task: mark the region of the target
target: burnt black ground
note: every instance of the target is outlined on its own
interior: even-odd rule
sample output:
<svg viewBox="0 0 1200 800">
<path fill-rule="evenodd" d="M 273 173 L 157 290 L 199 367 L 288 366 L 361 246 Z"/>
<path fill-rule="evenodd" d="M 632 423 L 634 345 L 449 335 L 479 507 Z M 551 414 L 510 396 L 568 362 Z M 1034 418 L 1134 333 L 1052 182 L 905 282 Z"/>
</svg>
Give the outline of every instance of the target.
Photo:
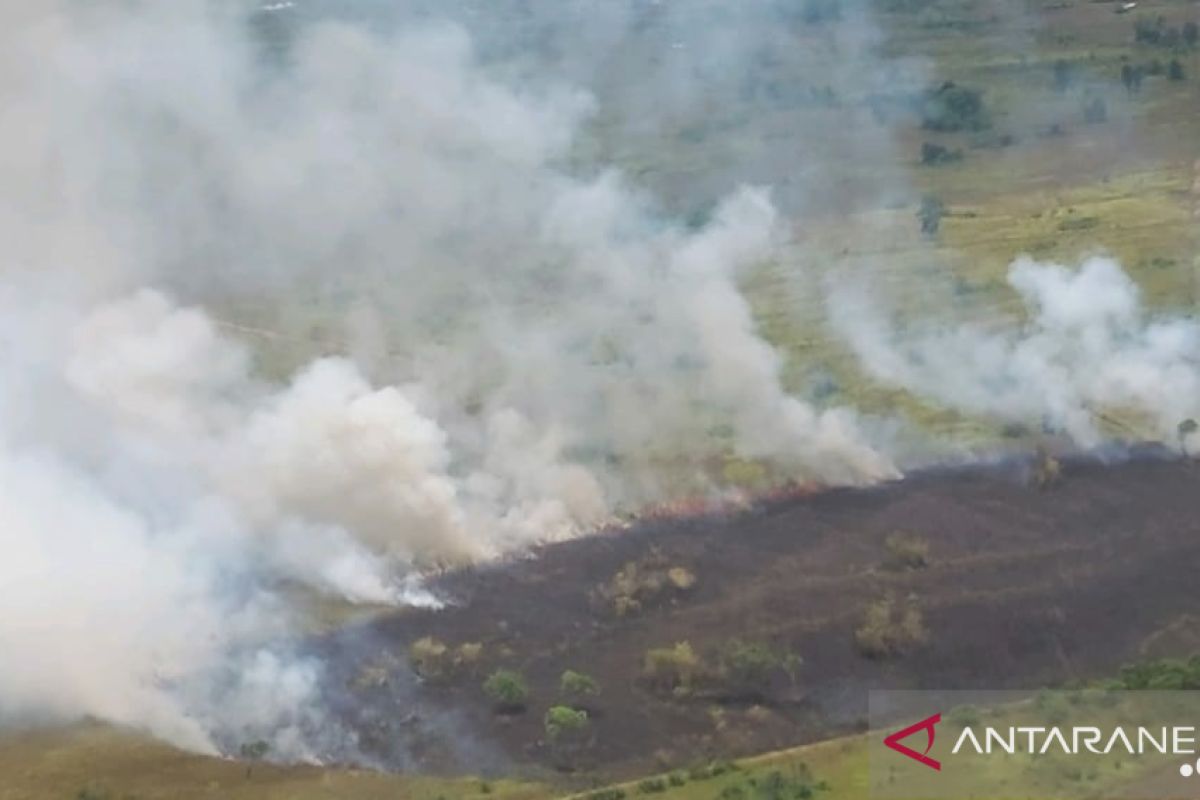
<svg viewBox="0 0 1200 800">
<path fill-rule="evenodd" d="M 399 766 L 403 730 L 430 719 L 428 736 L 449 741 L 415 760 L 433 769 L 472 769 L 472 752 L 501 752 L 520 764 L 587 769 L 609 776 L 798 744 L 854 729 L 862 723 L 868 688 L 1035 688 L 1112 675 L 1121 664 L 1148 655 L 1187 654 L 1200 645 L 1200 466 L 1147 450 L 1117 464 L 1086 457 L 1065 464 L 1061 483 L 1047 490 L 1030 485 L 1024 463 L 932 471 L 873 488 L 833 490 L 732 515 L 654 522 L 549 547 L 524 560 L 446 575 L 436 587 L 455 604 L 441 611 L 408 611 L 374 621 L 345 641 L 371 641 L 370 648 L 326 642 L 326 652 L 348 678 L 364 666 L 384 665 L 374 688 L 351 690 L 364 702 L 344 704 L 349 724 L 371 719 L 363 748 Z M 720 648 L 736 637 L 792 650 L 805 660 L 794 686 L 780 673 L 760 704 L 724 701 L 706 692 L 678 699 L 652 693 L 639 677 L 646 649 L 686 641 L 711 664 Z M 591 595 L 626 563 L 645 558 L 653 547 L 663 563 L 685 567 L 699 579 L 694 589 L 622 619 L 598 607 Z M 885 596 L 914 599 L 923 612 L 930 639 L 893 660 L 870 660 L 860 655 L 853 638 L 866 604 Z M 566 753 L 543 742 L 542 714 L 559 700 L 558 677 L 567 667 L 594 675 L 603 691 L 587 703 L 592 712 L 591 741 Z M 482 664 L 437 687 L 415 681 L 404 659 L 410 642 L 429 634 L 451 645 L 483 643 Z M 479 686 L 485 674 L 499 666 L 518 669 L 527 677 L 532 697 L 524 714 L 496 715 Z M 886 539 L 900 531 L 929 541 L 931 565 L 919 571 L 886 570 Z M 441 714 L 451 714 L 454 729 L 442 728 Z"/>
</svg>

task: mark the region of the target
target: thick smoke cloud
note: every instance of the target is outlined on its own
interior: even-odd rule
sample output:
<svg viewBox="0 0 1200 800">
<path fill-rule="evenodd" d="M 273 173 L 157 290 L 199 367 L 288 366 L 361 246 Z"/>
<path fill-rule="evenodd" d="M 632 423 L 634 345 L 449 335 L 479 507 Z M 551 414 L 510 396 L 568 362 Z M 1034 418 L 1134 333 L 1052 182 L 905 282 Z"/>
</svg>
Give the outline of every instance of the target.
<svg viewBox="0 0 1200 800">
<path fill-rule="evenodd" d="M 1137 286 L 1113 259 L 1097 257 L 1086 260 L 1078 269 L 1021 258 L 1012 264 L 1007 281 L 1025 306 L 1026 321 L 1012 331 L 971 324 L 940 324 L 921 322 L 903 329 L 890 324 L 888 309 L 862 287 L 837 286 L 831 293 L 832 323 L 873 377 L 888 385 L 897 386 L 951 408 L 1064 433 L 1080 446 L 1093 447 L 1103 442 L 1105 414 L 1134 414 L 1147 438 L 1176 442 L 1180 423 L 1200 413 L 1200 327 L 1191 319 L 1153 316 L 1143 307 Z"/>
<path fill-rule="evenodd" d="M 386 37 L 354 23 L 312 22 L 295 32 L 283 64 L 263 54 L 239 10 L 217 2 L 64 4 L 1 12 L 0 229 L 6 243 L 0 321 L 0 461 L 6 518 L 0 537 L 0 721 L 96 717 L 142 728 L 198 751 L 269 735 L 279 757 L 317 757 L 306 732 L 319 727 L 318 664 L 289 654 L 291 622 L 281 588 L 295 584 L 364 604 L 437 603 L 413 578 L 424 570 L 499 556 L 594 528 L 618 512 L 686 493 L 722 489 L 713 461 L 730 456 L 763 460 L 788 477 L 860 484 L 897 474 L 849 410 L 812 408 L 781 388 L 781 355 L 759 335 L 738 283 L 745 270 L 775 255 L 780 226 L 767 192 L 747 187 L 728 196 L 700 229 L 672 223 L 616 172 L 578 178 L 566 170 L 572 141 L 594 103 L 586 93 L 545 82 L 528 94 L 490 77 L 462 29 L 446 24 L 401 25 Z M 330 334 L 324 341 L 271 349 L 315 322 Z M 231 332 L 260 328 L 269 341 L 255 350 Z"/>
</svg>

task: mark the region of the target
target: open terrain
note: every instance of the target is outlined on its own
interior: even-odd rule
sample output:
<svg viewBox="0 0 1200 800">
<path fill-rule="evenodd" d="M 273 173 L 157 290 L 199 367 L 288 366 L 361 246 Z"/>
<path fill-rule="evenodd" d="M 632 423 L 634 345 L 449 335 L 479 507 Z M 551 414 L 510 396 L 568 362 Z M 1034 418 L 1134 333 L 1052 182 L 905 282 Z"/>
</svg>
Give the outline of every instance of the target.
<svg viewBox="0 0 1200 800">
<path fill-rule="evenodd" d="M 644 518 L 590 538 L 548 546 L 524 559 L 443 575 L 434 587 L 450 606 L 350 621 L 331 614 L 307 645 L 331 666 L 327 692 L 374 770 L 255 764 L 193 756 L 102 725 L 0 737 L 0 800 L 158 798 L 541 798 L 578 791 L 644 776 L 747 756 L 738 771 L 665 789 L 663 798 L 699 800 L 778 769 L 791 776 L 804 764 L 834 799 L 861 797 L 865 787 L 860 731 L 869 687 L 1038 688 L 1104 678 L 1129 661 L 1200 653 L 1200 521 L 1195 513 L 1200 469 L 1157 448 L 1121 453 L 1065 459 L 1058 480 L 1042 481 L 1036 460 L 1017 456 L 981 466 L 934 468 L 876 488 L 788 492 L 741 507 Z M 648 130 L 603 103 L 571 157 L 582 171 L 613 164 L 681 219 L 702 219 L 718 196 L 744 180 L 772 184 L 791 233 L 785 255 L 742 281 L 760 329 L 784 357 L 784 382 L 795 393 L 902 419 L 917 433 L 972 453 L 1030 452 L 1041 443 L 1036 422 L 1015 433 L 997 420 L 950 411 L 870 379 L 830 331 L 820 283 L 826 276 L 864 271 L 896 300 L 901 318 L 967 318 L 999 327 L 1019 325 L 1022 312 L 1004 280 L 1009 262 L 1021 253 L 1068 264 L 1096 251 L 1117 255 L 1154 310 L 1191 313 L 1200 294 L 1200 50 L 1135 42 L 1135 20 L 1162 17 L 1175 26 L 1200 17 L 1192 0 L 1147 1 L 1132 15 L 1103 2 L 880 2 L 878 54 L 907 66 L 888 87 L 829 72 L 830 23 L 803 23 L 781 33 L 791 47 L 747 81 L 761 90 L 722 94 Z M 315 354 L 347 351 L 342 299 L 300 287 L 289 306 L 250 296 L 208 298 L 234 334 L 251 342 L 259 372 L 280 377 Z M 945 81 L 980 90 L 991 121 L 983 131 L 929 132 L 914 114 L 875 132 L 891 149 L 875 164 L 840 139 L 845 130 L 871 130 L 870 96 L 899 98 Z M 612 92 L 673 52 L 650 28 L 620 52 Z M 731 458 L 716 434 L 711 455 L 733 482 L 758 491 L 770 484 L 761 467 Z M 586 711 L 584 728 L 550 740 L 545 714 L 557 704 Z M 482 687 L 500 669 L 516 673 L 528 692 L 509 708 Z M 1180 62 L 1185 77 L 1150 74 L 1135 92 L 1121 85 L 1122 67 Z M 927 194 L 946 206 L 937 236 L 922 235 L 916 213 Z M 1146 433 L 1116 409 L 1109 433 L 1136 440 Z M 768 654 L 741 676 L 731 642 Z M 945 164 L 921 164 L 925 142 L 962 154 Z M 568 669 L 594 680 L 595 692 L 563 690 Z M 1104 121 L 1087 121 L 1084 106 L 1098 96 L 1106 105 Z M 701 471 L 675 453 L 661 454 L 687 474 Z M 1069 85 L 1056 87 L 1057 63 L 1068 64 Z"/>
<path fill-rule="evenodd" d="M 1200 474 L 1187 462 L 1144 456 L 1113 465 L 1084 458 L 1066 465 L 1060 482 L 1046 489 L 1031 485 L 1025 464 L 927 473 L 874 489 L 842 490 L 770 503 L 738 514 L 641 523 L 627 530 L 546 548 L 531 559 L 449 576 L 438 586 L 455 604 L 439 612 L 408 612 L 370 624 L 371 635 L 399 655 L 398 672 L 411 670 L 406 658 L 414 641 L 430 636 L 452 648 L 474 642 L 482 652 L 469 668 L 428 681 L 418 691 L 424 702 L 469 710 L 472 729 L 501 744 L 515 762 L 620 775 L 800 744 L 853 730 L 863 723 L 868 688 L 1037 688 L 1099 678 L 1140 657 L 1190 654 L 1200 642 L 1195 573 L 1200 544 L 1193 500 Z M 581 702 L 591 711 L 587 744 L 564 754 L 547 742 L 542 716 L 550 706 L 565 702 L 559 679 L 568 668 L 593 676 L 600 690 Z M 722 652 L 731 642 L 756 643 L 801 659 L 794 671 L 771 667 L 745 695 L 729 691 L 721 671 Z M 874 652 L 859 634 L 875 605 L 888 598 L 894 606 L 889 628 L 901 627 L 900 609 L 917 609 L 925 635 L 886 653 Z M 647 652 L 683 642 L 696 654 L 695 678 L 664 689 L 647 671 Z M 500 667 L 520 672 L 530 695 L 521 713 L 497 713 L 481 688 L 484 677 Z M 887 541 L 899 535 L 928 545 L 920 565 L 898 563 L 905 552 Z M 683 570 L 695 580 L 685 588 L 656 584 L 655 571 Z M 613 605 L 621 590 L 638 597 L 638 608 L 622 613 Z"/>
</svg>

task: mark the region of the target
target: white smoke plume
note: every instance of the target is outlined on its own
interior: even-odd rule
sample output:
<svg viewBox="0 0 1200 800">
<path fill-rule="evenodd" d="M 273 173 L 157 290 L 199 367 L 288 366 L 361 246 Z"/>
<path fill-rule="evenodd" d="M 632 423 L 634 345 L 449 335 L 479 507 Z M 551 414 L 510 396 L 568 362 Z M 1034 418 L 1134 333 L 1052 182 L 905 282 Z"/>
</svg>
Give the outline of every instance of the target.
<svg viewBox="0 0 1200 800">
<path fill-rule="evenodd" d="M 1200 325 L 1190 318 L 1151 315 L 1143 306 L 1137 286 L 1113 259 L 1093 256 L 1076 269 L 1022 258 L 1012 264 L 1007 281 L 1025 305 L 1026 320 L 1004 331 L 975 324 L 939 324 L 924 321 L 901 329 L 889 323 L 890 312 L 862 286 L 837 285 L 831 293 L 831 322 L 873 378 L 962 411 L 1064 432 L 1079 446 L 1094 447 L 1104 440 L 1103 416 L 1107 414 L 1133 414 L 1148 426 L 1143 436 L 1177 444 L 1181 423 L 1200 412 Z"/>
<path fill-rule="evenodd" d="M 0 276 L 0 478 L 5 516 L 0 542 L 0 722 L 91 716 L 140 727 L 181 745 L 210 752 L 229 740 L 271 734 L 279 757 L 316 757 L 304 738 L 320 668 L 286 653 L 290 617 L 278 587 L 293 582 L 363 604 L 435 603 L 412 578 L 425 569 L 489 558 L 586 531 L 623 509 L 712 486 L 711 458 L 731 455 L 768 461 L 788 476 L 854 484 L 896 475 L 895 466 L 863 434 L 849 409 L 813 409 L 782 389 L 780 356 L 759 334 L 736 282 L 746 269 L 774 255 L 777 215 L 763 190 L 738 190 L 696 231 L 665 220 L 616 173 L 578 177 L 567 171 L 572 140 L 593 103 L 585 94 L 553 85 L 522 93 L 489 76 L 462 30 L 449 25 L 404 26 L 386 37 L 350 23 L 313 22 L 297 33 L 283 65 L 263 56 L 233 4 L 194 2 L 65 2 L 0 10 Z M 274 338 L 258 350 L 231 337 L 226 317 Z M 316 328 L 330 337 L 287 349 Z"/>
</svg>

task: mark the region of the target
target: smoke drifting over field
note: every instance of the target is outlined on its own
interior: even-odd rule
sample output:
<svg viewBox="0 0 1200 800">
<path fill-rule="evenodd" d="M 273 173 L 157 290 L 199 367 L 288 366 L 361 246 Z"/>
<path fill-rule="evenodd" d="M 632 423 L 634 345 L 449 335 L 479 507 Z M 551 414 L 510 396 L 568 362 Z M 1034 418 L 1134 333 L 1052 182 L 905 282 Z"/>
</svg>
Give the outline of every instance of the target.
<svg viewBox="0 0 1200 800">
<path fill-rule="evenodd" d="M 722 425 L 729 453 L 775 463 L 793 477 L 864 483 L 897 474 L 846 409 L 816 409 L 787 394 L 780 385 L 781 357 L 757 332 L 736 282 L 741 271 L 773 255 L 778 217 L 763 189 L 736 191 L 696 230 L 665 220 L 615 172 L 575 179 L 559 166 L 591 101 L 577 91 L 551 86 L 527 96 L 487 77 L 460 28 L 430 23 L 381 38 L 354 24 L 316 23 L 297 34 L 282 69 L 248 41 L 244 19 L 223 5 L 195 3 L 62 5 L 51 11 L 5 12 L 3 192 L 5 242 L 2 451 L 9 520 L 0 534 L 0 713 L 9 718 L 94 716 L 140 726 L 190 748 L 270 734 L 282 756 L 309 756 L 295 709 L 308 707 L 318 668 L 265 645 L 287 630 L 286 610 L 273 589 L 282 580 L 367 603 L 434 603 L 410 578 L 414 570 L 488 558 L 595 527 L 615 513 L 706 484 L 710 429 Z M 318 358 L 281 383 L 258 377 L 252 354 L 185 297 L 267 297 L 288 311 L 335 296 L 341 287 L 360 359 Z M 682 488 L 661 477 L 656 459 L 698 464 Z M 383 314 L 387 344 L 370 335 Z"/>
<path fill-rule="evenodd" d="M 1008 283 L 1024 302 L 1028 319 L 1018 331 L 996 331 L 973 325 L 920 324 L 913 329 L 899 329 L 888 324 L 889 313 L 862 287 L 837 286 L 831 294 L 831 320 L 870 374 L 884 383 L 903 388 L 951 408 L 1019 423 L 1038 422 L 1046 432 L 1063 432 L 1083 448 L 1102 443 L 1101 416 L 1105 411 L 1133 412 L 1149 422 L 1149 432 L 1170 443 L 1182 432 L 1180 424 L 1200 412 L 1200 326 L 1190 319 L 1153 316 L 1143 308 L 1139 290 L 1114 260 L 1098 257 L 1087 260 L 1077 269 L 1020 258 L 1009 268 Z"/>
<path fill-rule="evenodd" d="M 503 61 L 505 30 L 473 31 L 497 62 L 483 62 L 464 28 L 434 19 L 392 19 L 384 34 L 358 21 L 308 21 L 289 30 L 280 53 L 261 46 L 243 8 L 195 0 L 169 3 L 57 3 L 46 9 L 0 11 L 0 233 L 5 244 L 0 309 L 0 475 L 6 514 L 0 545 L 0 722 L 95 717 L 140 727 L 202 752 L 266 736 L 280 758 L 316 758 L 329 751 L 312 734 L 338 735 L 316 701 L 322 667 L 289 646 L 295 627 L 280 587 L 298 585 L 360 604 L 437 604 L 416 576 L 424 571 L 516 553 L 534 543 L 579 535 L 623 513 L 685 495 L 729 490 L 720 467 L 728 461 L 765 465 L 773 478 L 858 485 L 899 476 L 902 456 L 887 445 L 895 422 L 868 418 L 843 405 L 816 406 L 784 389 L 782 354 L 760 334 L 738 283 L 756 266 L 776 258 L 787 227 L 766 188 L 734 188 L 701 225 L 678 222 L 618 172 L 575 165 L 573 147 L 598 100 L 564 79 L 511 80 L 530 71 L 527 61 Z M 1196 396 L 1191 325 L 1142 322 L 1133 287 L 1114 264 L 1097 260 L 1078 273 L 1018 263 L 1012 283 L 1034 309 L 1033 329 L 1016 337 L 928 332 L 901 344 L 881 314 L 835 290 L 836 327 L 875 377 L 972 412 L 1017 418 L 1044 415 L 1086 444 L 1097 440 L 1087 412 L 1094 404 L 1138 405 L 1168 434 Z M 626 119 L 653 125 L 656 97 L 699 104 L 687 82 L 721 73 L 763 51 L 705 28 L 718 41 L 666 66 L 650 85 L 630 79 Z M 339 328 L 271 363 L 223 317 L 244 311 L 286 345 L 293 324 L 334 315 Z M 617 41 L 638 19 L 635 2 L 603 4 L 597 41 Z M 840 46 L 859 58 L 874 42 L 868 19 L 850 19 Z M 891 158 L 886 133 L 861 130 L 845 137 L 869 159 Z M 587 75 L 605 45 L 561 57 L 561 76 Z M 788 205 L 802 207 L 822 167 L 806 163 Z M 872 68 L 838 78 L 864 91 Z"/>
</svg>

